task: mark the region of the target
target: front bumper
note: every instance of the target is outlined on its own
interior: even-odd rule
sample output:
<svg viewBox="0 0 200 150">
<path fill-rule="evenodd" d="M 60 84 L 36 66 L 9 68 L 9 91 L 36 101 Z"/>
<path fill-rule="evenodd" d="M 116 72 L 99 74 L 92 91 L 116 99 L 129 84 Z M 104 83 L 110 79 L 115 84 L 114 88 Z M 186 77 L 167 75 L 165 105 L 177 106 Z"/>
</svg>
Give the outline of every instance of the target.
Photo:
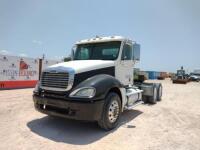
<svg viewBox="0 0 200 150">
<path fill-rule="evenodd" d="M 42 113 L 54 116 L 58 116 L 70 119 L 79 120 L 92 121 L 96 121 L 100 119 L 104 103 L 104 100 L 94 101 L 83 101 L 85 102 L 77 101 L 70 101 L 59 99 L 50 98 L 42 97 L 37 95 L 33 95 L 34 107 L 35 105 L 36 110 L 37 110 Z"/>
</svg>

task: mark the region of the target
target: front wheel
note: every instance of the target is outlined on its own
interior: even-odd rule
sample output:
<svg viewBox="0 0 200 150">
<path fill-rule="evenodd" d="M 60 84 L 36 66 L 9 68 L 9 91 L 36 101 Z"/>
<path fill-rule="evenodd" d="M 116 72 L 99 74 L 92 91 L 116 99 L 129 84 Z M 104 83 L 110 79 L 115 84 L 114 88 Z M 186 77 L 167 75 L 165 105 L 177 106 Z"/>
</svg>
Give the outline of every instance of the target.
<svg viewBox="0 0 200 150">
<path fill-rule="evenodd" d="M 119 121 L 119 119 L 121 112 L 121 102 L 120 98 L 118 94 L 113 92 L 109 92 L 111 93 L 108 93 L 107 98 L 106 96 L 105 103 L 103 109 L 102 116 L 101 114 L 101 118 L 98 122 L 98 125 L 102 128 L 106 130 L 111 130 L 117 126 Z"/>
</svg>

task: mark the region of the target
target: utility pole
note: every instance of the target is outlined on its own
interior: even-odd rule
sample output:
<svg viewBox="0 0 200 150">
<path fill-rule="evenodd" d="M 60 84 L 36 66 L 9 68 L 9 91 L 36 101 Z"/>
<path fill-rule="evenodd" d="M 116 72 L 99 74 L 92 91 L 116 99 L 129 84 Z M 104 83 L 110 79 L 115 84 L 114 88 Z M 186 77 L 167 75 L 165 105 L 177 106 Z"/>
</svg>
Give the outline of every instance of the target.
<svg viewBox="0 0 200 150">
<path fill-rule="evenodd" d="M 45 58 L 45 53 L 44 55 L 43 53 L 42 58 L 39 59 L 39 79 L 40 81 L 42 70 L 43 61 Z"/>
<path fill-rule="evenodd" d="M 45 54 L 43 54 L 42 57 L 43 61 L 45 58 Z"/>
</svg>

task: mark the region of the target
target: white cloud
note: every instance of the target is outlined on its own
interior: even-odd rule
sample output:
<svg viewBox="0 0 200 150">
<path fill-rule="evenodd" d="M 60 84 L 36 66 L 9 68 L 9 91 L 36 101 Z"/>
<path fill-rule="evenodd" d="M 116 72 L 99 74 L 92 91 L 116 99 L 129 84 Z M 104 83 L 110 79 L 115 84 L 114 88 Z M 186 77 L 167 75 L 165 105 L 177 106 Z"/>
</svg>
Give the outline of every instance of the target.
<svg viewBox="0 0 200 150">
<path fill-rule="evenodd" d="M 18 55 L 21 57 L 27 57 L 29 55 L 22 53 Z"/>
<path fill-rule="evenodd" d="M 7 50 L 0 50 L 0 54 L 4 55 L 8 55 L 12 53 Z"/>
<path fill-rule="evenodd" d="M 38 40 L 34 40 L 31 42 L 38 45 L 42 45 L 43 43 L 43 42 Z"/>
</svg>

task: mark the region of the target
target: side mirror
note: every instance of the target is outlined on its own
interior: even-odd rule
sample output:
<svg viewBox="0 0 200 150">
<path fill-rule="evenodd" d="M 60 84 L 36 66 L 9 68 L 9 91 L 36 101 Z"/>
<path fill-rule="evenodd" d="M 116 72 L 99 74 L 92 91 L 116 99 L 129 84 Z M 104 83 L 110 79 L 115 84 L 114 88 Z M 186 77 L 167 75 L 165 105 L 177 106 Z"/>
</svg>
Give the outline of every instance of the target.
<svg viewBox="0 0 200 150">
<path fill-rule="evenodd" d="M 140 61 L 140 44 L 135 44 L 137 43 L 133 44 L 133 60 L 136 61 Z"/>
<path fill-rule="evenodd" d="M 72 60 L 73 59 L 69 56 L 64 58 L 64 62 L 67 62 Z"/>
</svg>

